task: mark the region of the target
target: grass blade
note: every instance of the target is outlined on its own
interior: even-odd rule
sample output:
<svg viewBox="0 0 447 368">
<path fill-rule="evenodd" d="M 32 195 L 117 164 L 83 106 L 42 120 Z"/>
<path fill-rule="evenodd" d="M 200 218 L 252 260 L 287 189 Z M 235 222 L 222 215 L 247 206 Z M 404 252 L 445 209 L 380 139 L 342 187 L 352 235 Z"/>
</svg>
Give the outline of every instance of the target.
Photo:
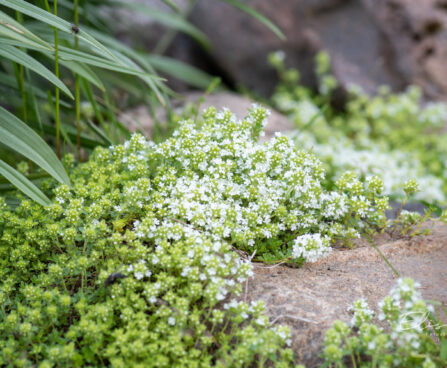
<svg viewBox="0 0 447 368">
<path fill-rule="evenodd" d="M 96 38 L 106 45 L 110 47 L 124 55 L 140 64 L 141 66 L 146 67 L 145 70 L 153 75 L 157 76 L 155 71 L 152 67 L 147 61 L 143 61 L 144 57 L 139 53 L 135 51 L 131 48 L 109 36 L 97 31 L 93 29 L 88 29 L 91 34 Z M 154 92 L 159 100 L 163 105 L 164 101 L 160 89 L 164 89 L 164 85 L 158 81 L 155 81 L 149 78 L 146 78 L 145 81 Z M 132 66 L 138 68 L 133 62 Z"/>
<path fill-rule="evenodd" d="M 45 194 L 34 184 L 22 174 L 18 171 L 0 159 L 0 175 L 2 175 L 9 181 L 18 189 L 33 200 L 40 204 L 44 206 L 50 204 L 51 202 Z"/>
<path fill-rule="evenodd" d="M 182 62 L 168 57 L 156 55 L 149 55 L 145 58 L 153 65 L 153 67 L 161 72 L 165 73 L 182 81 L 192 86 L 197 87 L 202 89 L 207 88 L 214 79 L 213 77 L 206 73 L 194 67 Z"/>
<path fill-rule="evenodd" d="M 87 80 L 91 83 L 97 87 L 102 91 L 105 91 L 105 88 L 102 82 L 92 69 L 85 64 L 74 61 L 60 60 L 60 64 L 69 69 L 74 73 L 77 74 Z"/>
<path fill-rule="evenodd" d="M 239 0 L 223 0 L 234 7 L 248 14 L 262 23 L 272 31 L 276 36 L 282 40 L 285 40 L 286 38 L 282 31 L 271 21 L 267 18 L 252 8 L 245 4 Z"/>
<path fill-rule="evenodd" d="M 20 23 L 2 11 L 0 11 L 0 34 L 8 38 L 15 39 L 24 43 L 27 43 L 37 48 L 42 48 L 50 51 L 54 50 L 52 46 L 31 32 Z"/>
<path fill-rule="evenodd" d="M 24 67 L 28 68 L 41 76 L 46 79 L 54 85 L 61 89 L 64 93 L 73 99 L 74 98 L 70 91 L 60 79 L 49 70 L 42 64 L 35 59 L 24 52 L 12 46 L 6 45 L 4 43 L 0 49 L 0 55 L 6 58 L 24 66 Z"/>
<path fill-rule="evenodd" d="M 81 62 L 90 65 L 105 69 L 132 75 L 143 76 L 149 77 L 158 80 L 162 80 L 162 78 L 154 76 L 146 72 L 140 71 L 134 68 L 123 66 L 122 62 L 119 63 L 112 61 L 93 55 L 89 54 L 85 52 L 76 50 L 66 47 L 60 46 L 60 57 L 65 60 Z"/>
<path fill-rule="evenodd" d="M 172 29 L 182 32 L 190 36 L 205 48 L 210 49 L 210 44 L 205 34 L 196 27 L 186 20 L 179 14 L 155 9 L 145 5 L 127 1 L 110 2 L 115 5 L 128 8 L 138 13 L 145 14 L 150 18 L 157 22 L 165 25 Z"/>
<path fill-rule="evenodd" d="M 37 133 L 15 116 L 0 106 L 0 143 L 19 153 L 34 162 L 59 182 L 70 185 L 70 181 L 64 167 L 50 147 L 46 143 Z"/>
<path fill-rule="evenodd" d="M 68 33 L 72 32 L 71 24 L 63 19 L 23 0 L 2 0 L 2 5 L 8 7 L 37 20 L 43 22 L 64 32 Z M 101 54 L 112 60 L 117 60 L 113 54 L 93 37 L 80 28 L 77 36 L 92 46 Z"/>
</svg>

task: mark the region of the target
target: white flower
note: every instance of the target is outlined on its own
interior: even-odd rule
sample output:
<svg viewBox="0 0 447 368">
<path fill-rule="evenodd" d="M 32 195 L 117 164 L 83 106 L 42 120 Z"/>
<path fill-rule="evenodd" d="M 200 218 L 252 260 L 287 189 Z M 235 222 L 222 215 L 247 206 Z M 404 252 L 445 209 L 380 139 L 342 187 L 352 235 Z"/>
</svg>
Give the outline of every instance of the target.
<svg viewBox="0 0 447 368">
<path fill-rule="evenodd" d="M 302 257 L 309 262 L 315 262 L 320 259 L 328 255 L 332 249 L 329 245 L 329 238 L 322 238 L 320 234 L 306 234 L 297 237 L 293 247 L 292 254 L 294 258 L 298 258 Z"/>
</svg>

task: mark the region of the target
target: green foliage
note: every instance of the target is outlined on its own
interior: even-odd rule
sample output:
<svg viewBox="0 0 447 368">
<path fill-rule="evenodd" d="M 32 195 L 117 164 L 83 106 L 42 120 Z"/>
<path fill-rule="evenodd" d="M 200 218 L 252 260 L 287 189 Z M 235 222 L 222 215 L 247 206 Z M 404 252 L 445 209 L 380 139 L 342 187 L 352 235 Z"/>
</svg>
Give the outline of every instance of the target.
<svg viewBox="0 0 447 368">
<path fill-rule="evenodd" d="M 286 137 L 278 136 L 266 144 L 257 142 L 267 115 L 266 109 L 255 107 L 243 121 L 238 121 L 227 109 L 218 113 L 211 107 L 200 120 L 200 128 L 192 121 L 184 121 L 170 139 L 157 145 L 136 134 L 123 145 L 96 149 L 88 162 L 75 167 L 73 157 L 65 156 L 64 163 L 70 172 L 71 188 L 49 179 L 41 183 L 44 189 L 53 199 L 50 205 L 42 206 L 23 200 L 14 212 L 2 200 L 0 222 L 0 276 L 4 282 L 0 288 L 0 365 L 29 366 L 38 363 L 42 366 L 84 366 L 88 365 L 135 366 L 246 366 L 273 363 L 278 367 L 288 366 L 292 358 L 291 350 L 282 348 L 288 340 L 287 328 L 269 326 L 260 303 L 246 304 L 233 298 L 241 292 L 241 283 L 252 273 L 250 262 L 241 261 L 232 246 L 265 257 L 281 248 L 282 256 L 295 258 L 299 263 L 318 259 L 329 252 L 331 239 L 355 237 L 360 229 L 379 225 L 384 219 L 381 214 L 388 201 L 380 196 L 381 184 L 377 177 L 366 186 L 348 173 L 338 182 L 339 192 L 328 192 L 319 184 L 324 175 L 319 161 L 311 154 L 296 150 Z M 20 170 L 26 173 L 27 165 L 21 165 Z"/>
<path fill-rule="evenodd" d="M 336 321 L 331 329 L 326 332 L 323 355 L 325 359 L 324 367 L 421 367 L 428 368 L 445 367 L 447 363 L 447 356 L 445 352 L 445 346 L 447 339 L 447 328 L 435 313 L 435 309 L 423 300 L 418 289 L 419 285 L 410 278 L 398 279 L 396 286 L 391 291 L 378 305 L 380 325 L 373 321 L 374 313 L 363 299 L 354 302 L 351 308 L 353 316 L 349 326 L 341 321 Z"/>
<path fill-rule="evenodd" d="M 54 178 L 61 183 L 70 185 L 70 181 L 66 173 L 64 168 L 51 149 L 35 131 L 6 110 L 0 106 L 0 143 L 5 146 L 15 150 L 30 160 L 34 162 L 47 172 Z"/>
<path fill-rule="evenodd" d="M 30 367 L 38 363 L 40 367 L 62 366 L 167 367 L 177 366 L 220 367 L 265 366 L 269 363 L 279 367 L 291 366 L 292 352 L 285 346 L 289 338 L 285 327 L 269 327 L 261 302 L 247 304 L 235 298 L 241 291 L 241 284 L 251 273 L 251 264 L 242 260 L 232 250 L 231 236 L 226 235 L 226 226 L 237 226 L 236 204 L 229 199 L 242 177 L 238 178 L 234 156 L 247 151 L 243 145 L 250 145 L 254 157 L 266 152 L 248 137 L 259 132 L 266 112 L 257 108 L 244 122 L 228 124 L 232 117 L 227 111 L 218 117 L 213 109 L 208 112 L 202 129 L 196 131 L 192 122 L 185 122 L 170 141 L 156 145 L 137 135 L 123 145 L 115 145 L 108 149 L 97 147 L 89 161 L 76 167 L 72 155 L 65 156 L 64 163 L 69 170 L 72 186 L 60 185 L 49 179 L 41 185 L 54 198 L 49 206 L 41 206 L 24 199 L 14 212 L 1 199 L 0 215 L 0 276 L 3 281 L 0 287 L 0 365 Z M 228 207 L 216 198 L 225 182 L 214 174 L 225 172 L 236 179 L 226 187 Z M 239 193 L 240 205 L 247 208 L 259 197 L 253 194 Z M 277 143 L 278 155 L 286 148 L 280 139 Z M 216 199 L 216 206 L 209 206 L 208 199 Z M 210 186 L 200 185 L 200 180 L 207 180 Z M 301 153 L 301 160 L 314 160 Z M 266 160 L 258 157 L 260 165 Z M 219 133 L 225 125 L 227 130 Z"/>
<path fill-rule="evenodd" d="M 71 2 L 63 0 L 50 2 L 44 1 L 4 0 L 0 7 L 0 75 L 1 105 L 14 113 L 55 147 L 58 157 L 67 150 L 77 154 L 78 159 L 83 159 L 81 152 L 89 153 L 91 149 L 99 145 L 122 142 L 129 134 L 118 118 L 120 109 L 129 107 L 133 104 L 144 102 L 152 111 L 160 104 L 169 109 L 169 97 L 173 93 L 157 73 L 176 78 L 194 87 L 205 88 L 213 82 L 213 78 L 201 70 L 159 54 L 167 49 L 177 31 L 186 33 L 206 48 L 211 47 L 205 35 L 186 20 L 196 1 L 190 0 L 187 10 L 182 13 L 171 1 L 163 1 L 169 6 L 168 10 L 158 10 L 144 5 L 115 0 Z M 110 36 L 114 31 L 114 24 L 107 16 L 107 10 L 119 7 L 146 14 L 150 18 L 171 28 L 151 54 L 136 51 Z M 229 2 L 256 18 L 281 37 L 281 33 L 273 23 L 252 9 L 236 1 Z M 61 90 L 69 100 L 65 100 Z M 43 144 L 36 140 L 33 144 Z M 84 112 L 93 111 L 93 115 Z"/>
<path fill-rule="evenodd" d="M 414 177 L 422 189 L 414 198 L 432 203 L 446 204 L 447 200 L 447 135 L 444 129 L 447 118 L 447 105 L 440 103 L 423 103 L 420 89 L 411 86 L 402 94 L 394 94 L 386 87 L 381 87 L 377 95 L 372 97 L 362 92 L 359 87 L 351 87 L 344 112 L 331 108 L 331 99 L 338 83 L 330 73 L 330 60 L 328 54 L 320 53 L 316 56 L 316 73 L 319 78 L 318 91 L 314 92 L 299 83 L 299 71 L 285 69 L 284 62 L 285 55 L 281 52 L 270 55 L 269 61 L 277 69 L 282 82 L 277 88 L 273 98 L 274 105 L 295 123 L 299 131 L 293 138 L 298 147 L 312 150 L 323 162 L 328 174 L 329 183 L 333 183 L 347 170 L 352 170 L 365 178 L 372 175 L 378 175 L 383 179 L 385 195 L 402 196 L 399 192 L 406 179 Z"/>
</svg>

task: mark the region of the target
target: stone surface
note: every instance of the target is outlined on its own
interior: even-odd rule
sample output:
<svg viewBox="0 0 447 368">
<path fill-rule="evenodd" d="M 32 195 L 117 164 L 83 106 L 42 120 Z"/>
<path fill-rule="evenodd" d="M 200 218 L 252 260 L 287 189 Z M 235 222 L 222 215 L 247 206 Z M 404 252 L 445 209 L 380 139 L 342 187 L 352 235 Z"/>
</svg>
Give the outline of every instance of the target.
<svg viewBox="0 0 447 368">
<path fill-rule="evenodd" d="M 422 86 L 428 97 L 446 99 L 447 93 L 447 73 L 445 67 L 445 63 L 447 56 L 447 3 L 442 0 L 362 0 L 381 28 L 388 40 L 390 46 L 395 52 L 396 57 L 394 62 L 396 70 L 404 79 L 408 83 L 414 83 Z"/>
<path fill-rule="evenodd" d="M 212 53 L 216 63 L 234 79 L 265 95 L 271 94 L 276 82 L 275 72 L 266 63 L 268 53 L 280 49 L 285 51 L 288 65 L 298 68 L 302 73 L 304 84 L 315 86 L 313 58 L 316 52 L 322 49 L 329 51 L 333 61 L 333 71 L 342 84 L 356 83 L 371 92 L 380 84 L 386 83 L 395 88 L 401 87 L 404 83 L 392 67 L 393 50 L 389 49 L 380 25 L 360 1 L 338 0 L 300 1 L 284 0 L 277 2 L 266 0 L 254 0 L 249 2 L 250 6 L 269 17 L 286 35 L 287 41 L 281 41 L 262 24 L 248 15 L 236 10 L 224 2 L 217 0 L 200 0 L 192 15 L 192 21 L 208 35 L 214 46 Z M 228 37 L 229 33 L 238 37 Z M 218 21 L 223 18 L 225 22 Z"/>
<path fill-rule="evenodd" d="M 312 58 L 316 51 L 326 49 L 332 56 L 334 73 L 344 86 L 354 82 L 369 92 L 373 92 L 380 84 L 387 84 L 397 90 L 413 83 L 421 86 L 430 98 L 447 98 L 447 73 L 444 65 L 447 55 L 447 4 L 445 0 L 297 0 L 272 1 L 268 0 L 255 0 L 248 2 L 252 7 L 269 17 L 287 35 L 287 40 L 282 42 L 256 20 L 236 10 L 224 2 L 217 0 L 200 0 L 192 15 L 192 21 L 208 35 L 214 46 L 212 54 L 216 63 L 234 80 L 265 95 L 270 94 L 277 80 L 266 62 L 267 53 L 280 48 L 286 52 L 289 66 L 298 67 L 302 72 L 305 84 L 314 85 Z M 229 33 L 237 36 L 228 38 Z"/>
<path fill-rule="evenodd" d="M 286 35 L 287 39 L 282 41 L 256 19 L 220 0 L 199 0 L 188 19 L 203 31 L 211 41 L 212 49 L 207 51 L 182 34 L 178 34 L 167 51 L 168 55 L 194 65 L 214 75 L 220 75 L 227 85 L 234 87 L 240 84 L 265 96 L 270 95 L 277 82 L 276 72 L 267 64 L 267 56 L 271 51 L 282 50 L 287 54 L 287 65 L 299 68 L 302 73 L 302 82 L 315 88 L 316 81 L 313 71 L 313 58 L 316 52 L 323 49 L 328 51 L 332 57 L 334 73 L 344 86 L 355 83 L 361 86 L 368 92 L 374 92 L 378 85 L 387 84 L 396 90 L 401 90 L 409 84 L 417 84 L 422 86 L 428 97 L 447 100 L 447 72 L 444 64 L 447 59 L 447 0 L 283 0 L 279 1 L 263 0 L 242 0 L 272 20 Z M 143 47 L 150 53 L 169 30 L 156 22 L 146 14 L 115 9 L 108 14 L 114 22 L 115 36 L 131 45 Z M 167 10 L 167 6 L 158 0 L 130 0 L 134 3 L 145 4 L 160 10 Z M 186 86 L 169 77 L 170 85 L 179 90 L 185 90 Z M 173 0 L 184 12 L 187 8 L 187 0 Z"/>
<path fill-rule="evenodd" d="M 360 241 L 357 248 L 351 250 L 336 248 L 327 258 L 312 264 L 305 264 L 300 270 L 284 266 L 270 266 L 254 264 L 254 277 L 247 282 L 245 301 L 263 299 L 271 322 L 288 325 L 292 331 L 292 348 L 298 355 L 299 361 L 308 367 L 318 367 L 322 360 L 318 357 L 325 332 L 337 318 L 347 322 L 351 319 L 347 309 L 358 297 L 367 299 L 371 307 L 376 310 L 377 303 L 387 294 L 396 281 L 396 277 L 374 249 L 365 241 Z M 425 237 L 407 238 L 400 239 L 382 236 L 377 241 L 381 250 L 402 276 L 412 277 L 421 283 L 423 297 L 427 299 L 438 300 L 447 305 L 447 225 L 436 222 L 429 225 L 433 227 L 433 234 Z"/>
<path fill-rule="evenodd" d="M 254 101 L 246 97 L 241 96 L 234 93 L 226 92 L 222 92 L 208 95 L 200 106 L 200 112 L 211 106 L 215 107 L 219 110 L 223 108 L 228 108 L 240 119 L 246 116 L 248 110 L 253 105 Z M 151 137 L 153 132 L 154 122 L 146 107 L 141 106 L 128 111 L 119 118 L 132 131 L 141 130 L 147 137 Z M 265 133 L 264 140 L 272 137 L 276 131 L 285 132 L 295 129 L 293 124 L 284 116 L 278 112 L 270 109 L 271 113 L 268 120 L 268 123 L 265 128 Z M 184 95 L 182 100 L 173 101 L 174 111 L 180 112 L 185 103 L 196 103 L 198 99 L 203 95 L 199 93 L 191 92 Z M 167 121 L 167 115 L 165 109 L 159 108 L 156 112 L 156 120 L 161 123 Z"/>
</svg>

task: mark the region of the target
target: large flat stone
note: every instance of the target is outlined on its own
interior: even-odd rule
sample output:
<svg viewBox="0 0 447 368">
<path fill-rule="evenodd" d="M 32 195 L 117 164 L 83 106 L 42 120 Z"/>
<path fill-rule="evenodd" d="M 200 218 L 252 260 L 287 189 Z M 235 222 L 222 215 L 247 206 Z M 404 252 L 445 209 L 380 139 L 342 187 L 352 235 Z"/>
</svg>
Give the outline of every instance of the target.
<svg viewBox="0 0 447 368">
<path fill-rule="evenodd" d="M 356 299 L 366 298 L 374 310 L 378 303 L 389 291 L 396 281 L 396 277 L 374 249 L 363 239 L 356 248 L 351 250 L 340 248 L 335 249 L 327 258 L 312 264 L 306 264 L 299 270 L 282 265 L 274 267 L 255 263 L 253 278 L 248 281 L 246 297 L 247 301 L 260 299 L 264 301 L 270 320 L 276 323 L 288 325 L 292 331 L 292 348 L 297 354 L 300 363 L 305 363 L 307 367 L 318 367 L 321 362 L 319 355 L 325 332 L 337 318 L 347 322 L 351 319 L 347 309 Z M 429 236 L 399 239 L 382 236 L 377 241 L 382 252 L 403 277 L 412 277 L 421 283 L 423 297 L 430 300 L 439 300 L 447 305 L 447 225 L 433 221 L 433 234 Z"/>
</svg>

